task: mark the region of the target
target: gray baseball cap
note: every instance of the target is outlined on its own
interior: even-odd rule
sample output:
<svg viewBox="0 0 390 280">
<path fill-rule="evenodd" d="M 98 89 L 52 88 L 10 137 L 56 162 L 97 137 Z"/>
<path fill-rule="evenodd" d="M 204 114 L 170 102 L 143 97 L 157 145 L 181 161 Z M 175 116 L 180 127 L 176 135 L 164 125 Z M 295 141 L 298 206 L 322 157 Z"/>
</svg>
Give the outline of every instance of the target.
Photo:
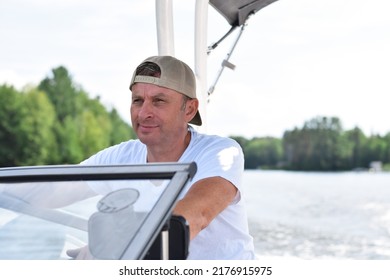
<svg viewBox="0 0 390 280">
<path fill-rule="evenodd" d="M 153 56 L 146 59 L 141 63 L 149 62 L 157 64 L 161 68 L 161 73 L 160 77 L 145 76 L 141 75 L 136 75 L 136 70 L 134 71 L 129 88 L 131 88 L 136 83 L 147 83 L 156 85 L 162 87 L 168 88 L 174 90 L 191 98 L 196 98 L 196 81 L 195 76 L 193 72 L 189 66 L 185 63 L 171 56 Z M 194 124 L 199 126 L 202 125 L 202 122 L 200 114 L 198 110 L 195 116 L 189 123 Z"/>
</svg>

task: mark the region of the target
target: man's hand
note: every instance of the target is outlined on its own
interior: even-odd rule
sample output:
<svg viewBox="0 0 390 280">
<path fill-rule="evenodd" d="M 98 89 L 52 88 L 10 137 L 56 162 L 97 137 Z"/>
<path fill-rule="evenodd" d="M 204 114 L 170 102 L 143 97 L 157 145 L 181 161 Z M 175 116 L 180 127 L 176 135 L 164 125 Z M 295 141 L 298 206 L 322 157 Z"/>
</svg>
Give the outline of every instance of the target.
<svg viewBox="0 0 390 280">
<path fill-rule="evenodd" d="M 66 251 L 66 252 L 68 256 L 75 260 L 90 260 L 95 259 L 90 252 L 88 246 L 84 246 L 84 247 L 74 249 L 70 249 Z"/>
</svg>

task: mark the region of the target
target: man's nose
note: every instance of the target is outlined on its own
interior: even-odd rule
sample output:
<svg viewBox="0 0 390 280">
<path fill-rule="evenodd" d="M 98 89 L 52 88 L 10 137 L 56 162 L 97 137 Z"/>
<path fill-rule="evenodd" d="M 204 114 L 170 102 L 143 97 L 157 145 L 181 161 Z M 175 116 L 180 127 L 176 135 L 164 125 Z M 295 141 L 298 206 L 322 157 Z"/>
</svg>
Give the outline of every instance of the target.
<svg viewBox="0 0 390 280">
<path fill-rule="evenodd" d="M 144 101 L 139 109 L 139 110 L 138 114 L 140 118 L 144 119 L 149 118 L 153 115 L 153 110 L 152 103 L 147 101 Z"/>
</svg>

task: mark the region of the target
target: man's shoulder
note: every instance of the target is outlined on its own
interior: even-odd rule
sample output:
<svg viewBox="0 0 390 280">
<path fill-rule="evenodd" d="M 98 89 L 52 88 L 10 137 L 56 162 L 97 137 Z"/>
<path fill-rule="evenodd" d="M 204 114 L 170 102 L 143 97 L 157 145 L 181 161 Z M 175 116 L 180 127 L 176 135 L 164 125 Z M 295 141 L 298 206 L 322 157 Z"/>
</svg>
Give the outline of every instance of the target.
<svg viewBox="0 0 390 280">
<path fill-rule="evenodd" d="M 144 145 L 137 139 L 131 139 L 106 148 L 100 151 L 88 159 L 84 161 L 84 163 L 103 164 L 122 163 L 126 163 L 130 161 L 135 159 L 143 150 Z"/>
<path fill-rule="evenodd" d="M 210 158 L 210 156 L 219 155 L 219 157 L 223 155 L 235 157 L 237 161 L 237 157 L 243 157 L 243 152 L 242 148 L 237 141 L 231 138 L 222 136 L 202 133 L 195 133 L 191 144 L 188 150 L 187 155 L 196 157 L 198 160 L 202 158 L 208 161 Z"/>
<path fill-rule="evenodd" d="M 212 134 L 203 133 L 194 131 L 195 141 L 203 145 L 219 145 L 226 146 L 224 145 L 231 146 L 239 146 L 238 142 L 232 138 L 218 135 Z"/>
<path fill-rule="evenodd" d="M 104 149 L 100 152 L 111 152 L 119 150 L 120 151 L 126 149 L 126 150 L 131 149 L 136 149 L 144 145 L 137 139 L 132 139 L 125 141 L 111 146 Z"/>
</svg>

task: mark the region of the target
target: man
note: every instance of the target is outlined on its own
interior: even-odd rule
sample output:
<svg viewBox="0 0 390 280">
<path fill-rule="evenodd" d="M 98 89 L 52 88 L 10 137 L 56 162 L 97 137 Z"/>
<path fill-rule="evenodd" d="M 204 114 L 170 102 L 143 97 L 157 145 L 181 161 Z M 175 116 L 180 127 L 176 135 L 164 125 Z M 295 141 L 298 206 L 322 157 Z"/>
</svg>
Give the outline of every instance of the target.
<svg viewBox="0 0 390 280">
<path fill-rule="evenodd" d="M 198 108 L 195 77 L 190 67 L 183 62 L 171 56 L 154 56 L 146 59 L 135 70 L 129 87 L 132 93 L 130 112 L 132 124 L 134 130 L 138 136 L 138 140 L 132 140 L 107 148 L 81 163 L 84 164 L 139 164 L 159 162 L 197 162 L 198 170 L 192 181 L 188 184 L 174 210 L 174 214 L 183 216 L 189 222 L 190 234 L 189 259 L 254 259 L 253 239 L 248 232 L 247 218 L 242 196 L 241 182 L 243 170 L 243 155 L 240 146 L 232 139 L 200 134 L 188 124 L 201 125 L 202 123 Z"/>
</svg>

